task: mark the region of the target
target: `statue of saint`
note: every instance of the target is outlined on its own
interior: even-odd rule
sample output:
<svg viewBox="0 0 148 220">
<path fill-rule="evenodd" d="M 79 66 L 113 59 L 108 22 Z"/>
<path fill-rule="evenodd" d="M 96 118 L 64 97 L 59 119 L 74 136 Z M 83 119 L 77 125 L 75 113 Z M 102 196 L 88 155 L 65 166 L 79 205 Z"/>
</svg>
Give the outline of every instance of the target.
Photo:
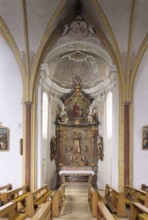
<svg viewBox="0 0 148 220">
<path fill-rule="evenodd" d="M 80 145 L 80 134 L 77 132 L 76 131 L 73 138 L 74 142 L 74 146 L 73 151 L 75 153 L 80 153 L 81 152 Z"/>
<path fill-rule="evenodd" d="M 97 141 L 97 158 L 101 160 L 103 160 L 103 137 L 100 135 L 99 134 Z"/>
</svg>

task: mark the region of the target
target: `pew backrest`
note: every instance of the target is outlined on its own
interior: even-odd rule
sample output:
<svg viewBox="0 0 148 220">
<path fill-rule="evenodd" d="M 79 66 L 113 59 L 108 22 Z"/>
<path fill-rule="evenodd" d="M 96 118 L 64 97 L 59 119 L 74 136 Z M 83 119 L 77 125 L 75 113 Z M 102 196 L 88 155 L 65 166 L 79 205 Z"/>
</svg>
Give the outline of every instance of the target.
<svg viewBox="0 0 148 220">
<path fill-rule="evenodd" d="M 146 191 L 135 188 L 132 187 L 127 185 L 126 187 L 125 185 L 125 197 L 134 202 L 138 202 L 147 207 L 148 207 L 148 192 L 146 192 Z"/>
<path fill-rule="evenodd" d="M 31 219 L 32 220 L 52 220 L 52 211 L 51 206 L 52 208 L 51 201 L 48 201 L 44 203 L 44 205 L 43 203 L 39 209 Z"/>
<path fill-rule="evenodd" d="M 0 188 L 0 192 L 1 194 L 3 190 L 7 191 L 12 190 L 12 184 L 9 183 L 9 184 L 1 186 Z"/>
<path fill-rule="evenodd" d="M 29 193 L 27 201 L 26 209 L 26 213 L 27 212 L 29 216 L 33 216 L 35 212 L 35 208 L 41 205 L 47 201 L 48 200 L 50 200 L 50 196 L 55 192 L 53 191 L 48 190 L 47 185 L 46 183 L 45 185 Z"/>
<path fill-rule="evenodd" d="M 8 202 L 17 198 L 20 198 L 29 192 L 29 188 L 28 185 L 23 185 L 25 186 L 19 187 L 20 188 L 10 190 L 6 192 L 2 192 L 1 197 L 1 199 L 3 203 L 4 204 L 8 203 Z"/>
<path fill-rule="evenodd" d="M 108 184 L 107 183 L 105 190 L 105 202 L 108 207 L 111 211 L 111 212 L 115 214 L 119 217 L 125 217 L 127 216 L 126 209 L 126 200 L 124 194 L 124 192 L 119 192 L 119 191 Z"/>
<path fill-rule="evenodd" d="M 64 204 L 65 198 L 65 186 L 63 183 L 54 193 L 52 197 L 52 216 L 54 217 L 58 217 L 62 208 Z"/>
<path fill-rule="evenodd" d="M 90 183 L 88 186 L 88 200 L 90 208 L 92 215 L 93 216 L 95 217 L 97 214 L 97 202 L 99 201 L 103 201 L 103 199 L 99 192 L 98 193 Z"/>
<path fill-rule="evenodd" d="M 7 215 L 9 220 L 12 220 L 14 217 L 16 213 L 15 207 L 16 209 L 16 203 L 14 202 L 10 202 L 6 204 L 1 207 L 0 208 L 0 218 L 5 217 L 3 216 Z"/>
<path fill-rule="evenodd" d="M 113 220 L 118 219 L 116 217 L 112 215 L 108 209 L 103 202 L 99 201 L 97 204 L 97 220 Z"/>
<path fill-rule="evenodd" d="M 1 197 L 2 192 L 11 190 L 12 189 L 12 185 L 10 184 L 6 184 L 8 185 L 4 185 L 0 187 L 0 206 L 2 206 L 3 205 L 2 196 Z"/>
<path fill-rule="evenodd" d="M 14 201 L 10 201 L 12 202 L 9 202 L 1 207 L 0 208 L 0 218 L 2 217 L 3 220 L 3 216 L 5 220 L 6 215 L 8 219 L 11 220 L 23 220 L 27 218 L 25 217 L 28 217 L 26 213 L 18 213 L 17 210 L 17 203 Z"/>
<path fill-rule="evenodd" d="M 144 184 L 141 185 L 141 190 L 148 192 L 148 185 Z"/>
<path fill-rule="evenodd" d="M 134 220 L 139 219 L 148 220 L 148 208 L 137 202 L 132 202 L 130 210 L 130 215 L 129 220 Z"/>
</svg>

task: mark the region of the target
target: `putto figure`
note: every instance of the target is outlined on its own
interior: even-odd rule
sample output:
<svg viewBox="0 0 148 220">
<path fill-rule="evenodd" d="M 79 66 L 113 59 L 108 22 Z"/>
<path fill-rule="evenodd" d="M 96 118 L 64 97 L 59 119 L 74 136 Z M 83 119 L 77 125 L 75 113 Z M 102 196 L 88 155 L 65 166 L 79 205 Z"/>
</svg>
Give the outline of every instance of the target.
<svg viewBox="0 0 148 220">
<path fill-rule="evenodd" d="M 66 109 L 67 111 L 67 106 L 65 106 L 64 103 L 61 109 L 61 111 L 59 115 L 60 122 L 64 123 L 68 123 L 69 119 L 67 115 Z"/>
</svg>

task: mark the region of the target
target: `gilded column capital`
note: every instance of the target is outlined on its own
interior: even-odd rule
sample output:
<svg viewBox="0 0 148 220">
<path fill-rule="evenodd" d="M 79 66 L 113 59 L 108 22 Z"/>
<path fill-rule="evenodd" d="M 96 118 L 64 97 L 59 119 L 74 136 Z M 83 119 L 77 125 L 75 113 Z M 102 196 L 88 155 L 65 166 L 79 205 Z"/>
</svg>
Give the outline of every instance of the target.
<svg viewBox="0 0 148 220">
<path fill-rule="evenodd" d="M 25 101 L 24 104 L 27 106 L 31 106 L 32 104 L 33 103 L 29 101 Z"/>
</svg>

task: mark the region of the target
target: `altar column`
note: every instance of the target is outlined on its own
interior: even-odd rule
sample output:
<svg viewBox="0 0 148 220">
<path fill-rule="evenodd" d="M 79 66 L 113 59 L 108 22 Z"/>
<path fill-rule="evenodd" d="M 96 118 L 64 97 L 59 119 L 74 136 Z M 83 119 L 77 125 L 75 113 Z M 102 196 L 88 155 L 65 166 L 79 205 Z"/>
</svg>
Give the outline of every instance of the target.
<svg viewBox="0 0 148 220">
<path fill-rule="evenodd" d="M 26 183 L 29 187 L 31 183 L 31 109 L 32 103 L 30 102 L 25 102 L 26 108 L 26 143 L 25 141 L 26 145 L 26 150 L 25 165 L 25 185 Z"/>
<path fill-rule="evenodd" d="M 125 102 L 124 105 L 124 185 L 129 185 L 129 151 L 130 153 L 129 148 L 129 135 L 130 137 L 129 132 L 130 132 L 129 129 L 129 114 L 130 104 L 129 102 Z"/>
</svg>

